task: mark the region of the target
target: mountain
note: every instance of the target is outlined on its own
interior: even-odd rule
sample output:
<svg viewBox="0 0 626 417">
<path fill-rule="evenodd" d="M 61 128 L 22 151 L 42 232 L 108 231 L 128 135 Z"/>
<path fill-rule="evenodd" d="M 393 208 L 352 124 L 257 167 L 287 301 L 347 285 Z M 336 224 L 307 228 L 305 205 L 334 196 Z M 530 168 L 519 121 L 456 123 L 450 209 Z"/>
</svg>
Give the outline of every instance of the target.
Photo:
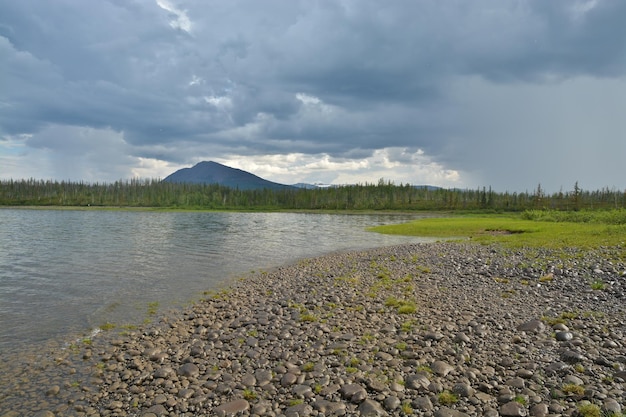
<svg viewBox="0 0 626 417">
<path fill-rule="evenodd" d="M 171 174 L 164 179 L 163 182 L 182 183 L 207 184 L 218 184 L 225 186 L 242 190 L 261 189 L 273 189 L 275 190 L 293 188 L 290 186 L 268 181 L 250 173 L 239 169 L 233 168 L 211 161 L 203 161 L 190 168 L 183 168 Z"/>
</svg>

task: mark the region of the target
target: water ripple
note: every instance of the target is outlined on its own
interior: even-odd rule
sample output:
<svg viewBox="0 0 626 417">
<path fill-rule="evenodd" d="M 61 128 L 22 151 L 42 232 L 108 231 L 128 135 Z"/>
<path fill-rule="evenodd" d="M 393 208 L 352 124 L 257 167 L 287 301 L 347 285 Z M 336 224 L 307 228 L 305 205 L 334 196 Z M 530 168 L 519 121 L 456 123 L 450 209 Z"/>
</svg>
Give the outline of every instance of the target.
<svg viewBox="0 0 626 417">
<path fill-rule="evenodd" d="M 364 229 L 372 225 L 406 221 L 417 216 L 377 215 L 342 215 L 275 213 L 174 213 L 115 211 L 30 210 L 1 209 L 0 217 L 0 348 L 44 340 L 77 331 L 86 331 L 107 322 L 121 323 L 138 323 L 145 319 L 149 305 L 157 303 L 163 308 L 188 302 L 205 290 L 214 288 L 233 276 L 339 250 L 359 249 L 408 242 L 417 239 L 368 233 Z"/>
</svg>

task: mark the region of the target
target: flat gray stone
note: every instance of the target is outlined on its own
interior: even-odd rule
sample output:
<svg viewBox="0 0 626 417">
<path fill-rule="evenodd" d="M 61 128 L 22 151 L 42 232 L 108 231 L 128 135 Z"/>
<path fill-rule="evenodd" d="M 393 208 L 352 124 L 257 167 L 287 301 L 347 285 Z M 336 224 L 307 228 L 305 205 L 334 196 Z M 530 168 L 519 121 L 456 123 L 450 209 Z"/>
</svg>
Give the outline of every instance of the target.
<svg viewBox="0 0 626 417">
<path fill-rule="evenodd" d="M 367 392 L 364 387 L 358 384 L 347 384 L 342 386 L 340 390 L 342 396 L 346 399 L 356 403 L 363 401 L 367 396 Z"/>
<path fill-rule="evenodd" d="M 247 411 L 250 407 L 249 403 L 244 399 L 238 399 L 233 401 L 223 404 L 215 408 L 214 411 L 218 417 L 233 416 L 244 411 Z"/>
<path fill-rule="evenodd" d="M 548 405 L 544 403 L 539 403 L 541 404 L 536 404 L 530 408 L 530 415 L 534 417 L 544 417 L 549 414 L 549 410 Z"/>
<path fill-rule="evenodd" d="M 346 405 L 342 402 L 337 402 L 321 399 L 314 402 L 314 408 L 323 414 L 328 415 L 341 415 L 345 414 Z"/>
<path fill-rule="evenodd" d="M 461 397 L 472 397 L 476 392 L 476 390 L 469 385 L 465 383 L 458 383 L 453 386 L 452 391 L 454 393 L 460 396 Z"/>
<path fill-rule="evenodd" d="M 434 414 L 435 417 L 469 417 L 469 415 L 460 411 L 444 407 L 439 408 Z"/>
<path fill-rule="evenodd" d="M 622 408 L 620 404 L 614 399 L 606 399 L 603 404 L 603 410 L 607 412 L 608 413 L 612 413 L 615 415 L 620 415 L 622 412 Z"/>
<path fill-rule="evenodd" d="M 414 374 L 407 376 L 405 380 L 405 384 L 406 388 L 414 389 L 417 390 L 422 388 L 426 388 L 430 385 L 430 381 L 425 374 L 421 373 L 417 373 L 419 374 Z"/>
<path fill-rule="evenodd" d="M 544 323 L 540 320 L 538 319 L 534 319 L 519 325 L 516 330 L 520 331 L 538 333 L 545 331 L 546 327 Z"/>
<path fill-rule="evenodd" d="M 575 351 L 569 350 L 565 351 L 561 354 L 561 360 L 568 363 L 577 363 L 582 362 L 586 360 L 586 357 L 580 353 Z"/>
<path fill-rule="evenodd" d="M 417 409 L 423 411 L 430 411 L 433 409 L 433 405 L 429 398 L 424 396 L 416 398 L 412 403 L 412 406 Z"/>
<path fill-rule="evenodd" d="M 447 363 L 443 361 L 435 361 L 431 366 L 432 371 L 438 375 L 441 376 L 445 376 L 449 374 L 450 372 L 454 370 L 454 367 Z"/>
<path fill-rule="evenodd" d="M 178 374 L 181 376 L 188 377 L 196 377 L 198 376 L 200 372 L 198 366 L 193 363 L 185 363 L 185 364 L 181 366 L 178 370 Z"/>
<path fill-rule="evenodd" d="M 311 416 L 313 412 L 313 408 L 309 404 L 304 403 L 298 404 L 287 408 L 284 413 L 286 417 L 306 417 Z"/>
<path fill-rule="evenodd" d="M 500 408 L 500 415 L 508 417 L 523 417 L 527 415 L 527 409 L 522 405 L 514 401 L 511 401 L 502 405 Z"/>
<path fill-rule="evenodd" d="M 292 373 L 287 373 L 282 376 L 280 384 L 284 387 L 287 387 L 296 383 L 297 381 L 297 375 L 296 375 Z"/>
<path fill-rule="evenodd" d="M 148 408 L 147 413 L 150 413 L 155 415 L 158 417 L 170 415 L 166 408 L 163 405 L 159 404 L 158 405 L 150 406 L 152 407 Z"/>
<path fill-rule="evenodd" d="M 401 406 L 401 402 L 399 398 L 396 396 L 390 396 L 386 398 L 385 398 L 383 402 L 384 408 L 390 411 L 393 411 L 397 409 Z"/>
<path fill-rule="evenodd" d="M 572 339 L 573 339 L 573 335 L 571 332 L 567 331 L 560 331 L 555 334 L 555 336 L 557 341 L 568 341 Z"/>
<path fill-rule="evenodd" d="M 370 399 L 366 399 L 359 405 L 358 409 L 362 417 L 370 417 L 387 416 L 388 414 L 383 408 L 380 403 L 374 400 Z"/>
</svg>

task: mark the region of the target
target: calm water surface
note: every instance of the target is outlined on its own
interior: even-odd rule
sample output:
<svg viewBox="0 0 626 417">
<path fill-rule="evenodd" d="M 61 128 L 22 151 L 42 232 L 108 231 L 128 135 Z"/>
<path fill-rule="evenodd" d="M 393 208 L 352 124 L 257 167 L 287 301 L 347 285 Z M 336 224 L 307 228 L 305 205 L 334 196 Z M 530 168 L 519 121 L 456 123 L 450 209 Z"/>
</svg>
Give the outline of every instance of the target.
<svg viewBox="0 0 626 417">
<path fill-rule="evenodd" d="M 275 213 L 141 212 L 125 211 L 21 210 L 1 209 L 0 217 L 0 351 L 31 343 L 83 332 L 107 322 L 134 324 L 141 323 L 147 316 L 149 308 L 157 303 L 160 309 L 181 305 L 198 297 L 203 291 L 217 288 L 229 279 L 251 271 L 275 267 L 305 257 L 311 257 L 335 251 L 367 248 L 421 241 L 417 238 L 382 235 L 365 231 L 366 227 L 381 224 L 398 223 L 418 218 L 410 215 L 342 215 Z"/>
</svg>

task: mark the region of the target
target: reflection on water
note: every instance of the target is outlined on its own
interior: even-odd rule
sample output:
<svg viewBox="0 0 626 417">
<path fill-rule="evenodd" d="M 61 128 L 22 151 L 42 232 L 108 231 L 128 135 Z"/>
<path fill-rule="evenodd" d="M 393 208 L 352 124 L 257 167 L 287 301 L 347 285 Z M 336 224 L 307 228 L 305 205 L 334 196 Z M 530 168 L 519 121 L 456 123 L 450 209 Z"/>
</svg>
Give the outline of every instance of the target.
<svg viewBox="0 0 626 417">
<path fill-rule="evenodd" d="M 364 231 L 366 227 L 379 224 L 403 222 L 418 217 L 405 215 L 348 215 L 273 213 L 142 212 L 126 211 L 18 210 L 2 209 L 0 215 L 0 347 L 48 339 L 75 332 L 80 332 L 107 322 L 118 323 L 139 323 L 145 318 L 149 303 L 158 303 L 162 308 L 187 302 L 206 290 L 216 287 L 229 278 L 254 270 L 271 268 L 305 257 L 315 256 L 334 251 L 365 248 L 418 241 L 414 238 L 376 234 Z"/>
</svg>

